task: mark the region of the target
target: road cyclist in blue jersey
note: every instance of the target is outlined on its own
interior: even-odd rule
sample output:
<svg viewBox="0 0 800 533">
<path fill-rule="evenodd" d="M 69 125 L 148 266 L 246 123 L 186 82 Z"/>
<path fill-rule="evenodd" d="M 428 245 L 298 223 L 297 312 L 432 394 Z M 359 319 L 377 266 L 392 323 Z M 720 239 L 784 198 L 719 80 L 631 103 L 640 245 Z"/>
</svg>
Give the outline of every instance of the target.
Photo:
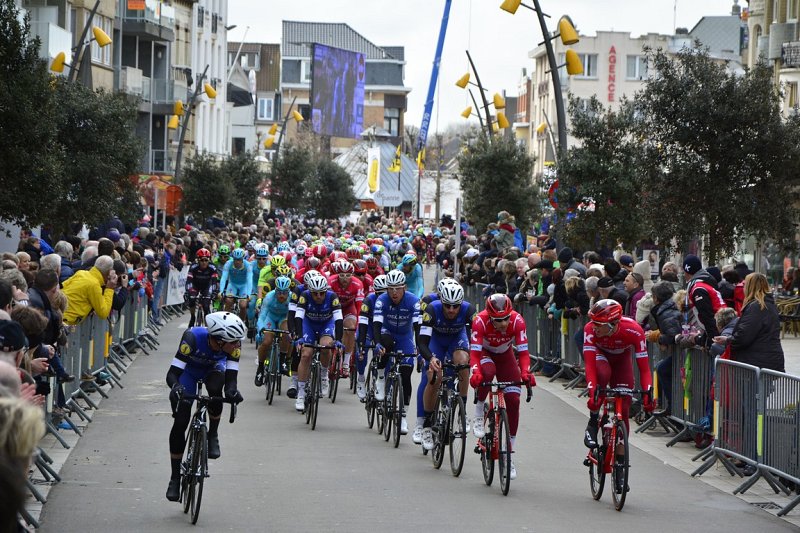
<svg viewBox="0 0 800 533">
<path fill-rule="evenodd" d="M 250 291 L 251 291 L 247 314 L 248 322 L 248 338 L 252 339 L 255 334 L 259 331 L 255 326 L 258 314 L 257 303 L 258 283 L 259 277 L 263 269 L 267 268 L 269 264 L 269 253 L 268 246 L 263 243 L 258 243 L 253 245 L 253 254 L 252 259 L 248 261 L 251 269 L 251 284 Z"/>
<path fill-rule="evenodd" d="M 422 267 L 418 264 L 416 254 L 412 252 L 404 254 L 396 269 L 404 274 L 408 291 L 413 294 L 419 299 L 423 298 L 424 292 L 424 281 Z"/>
<path fill-rule="evenodd" d="M 195 395 L 198 380 L 203 380 L 209 396 L 222 398 L 223 390 L 226 398 L 238 403 L 243 400 L 237 384 L 241 343 L 246 334 L 246 326 L 239 317 L 229 312 L 218 312 L 207 315 L 205 327 L 188 328 L 183 335 L 166 377 L 167 384 L 171 388 L 170 397 L 174 414 L 174 419 L 169 441 L 171 464 L 171 476 L 166 496 L 169 501 L 178 501 L 180 497 L 180 465 L 186 442 L 186 432 L 190 421 L 192 401 L 182 400 L 184 393 Z M 217 459 L 221 454 L 218 433 L 223 404 L 219 402 L 213 402 L 208 406 L 209 426 L 207 437 L 208 458 Z"/>
<path fill-rule="evenodd" d="M 327 396 L 329 388 L 328 369 L 330 362 L 332 348 L 342 349 L 343 319 L 342 310 L 337 296 L 330 288 L 326 277 L 321 276 L 310 276 L 307 281 L 307 286 L 298 299 L 294 319 L 295 323 L 294 332 L 298 335 L 297 348 L 300 352 L 300 361 L 298 369 L 298 381 L 295 407 L 300 413 L 304 410 L 306 384 L 310 371 L 311 362 L 314 352 L 313 344 L 317 344 L 331 348 L 321 351 L 320 358 L 321 364 L 321 395 Z"/>
<path fill-rule="evenodd" d="M 361 401 L 364 401 L 366 397 L 365 378 L 365 373 L 367 365 L 367 354 L 369 350 L 373 346 L 372 325 L 373 310 L 378 297 L 385 293 L 387 289 L 387 280 L 386 275 L 380 274 L 373 281 L 373 292 L 367 295 L 362 304 L 359 316 L 358 339 L 357 359 L 356 364 L 358 376 L 356 394 Z"/>
<path fill-rule="evenodd" d="M 385 397 L 387 362 L 385 355 L 386 351 L 402 353 L 405 357 L 395 362 L 400 364 L 399 372 L 401 376 L 405 407 L 409 406 L 412 390 L 411 379 L 416 351 L 415 339 L 420 327 L 420 302 L 417 296 L 406 290 L 406 279 L 402 270 L 392 270 L 387 275 L 387 292 L 377 298 L 373 312 L 373 322 L 374 356 L 379 357 L 378 367 L 379 371 L 376 382 L 376 400 L 383 401 Z M 401 423 L 401 434 L 408 434 L 408 425 L 404 412 Z"/>
<path fill-rule="evenodd" d="M 256 326 L 258 332 L 256 337 L 258 348 L 258 365 L 255 377 L 255 384 L 258 388 L 264 384 L 264 366 L 266 358 L 269 353 L 275 340 L 275 333 L 266 330 L 287 330 L 287 321 L 289 306 L 291 280 L 285 276 L 280 276 L 274 280 L 275 288 L 269 292 L 262 300 Z M 288 334 L 283 334 L 280 340 L 280 364 L 281 372 L 285 375 L 289 374 L 286 360 L 291 340 Z"/>
<path fill-rule="evenodd" d="M 224 309 L 231 312 L 238 301 L 238 315 L 245 323 L 247 319 L 247 309 L 252 289 L 252 267 L 250 263 L 245 260 L 245 250 L 238 248 L 231 252 L 231 257 L 224 265 L 220 282 L 221 294 L 224 294 Z"/>
<path fill-rule="evenodd" d="M 464 291 L 460 284 L 452 278 L 443 278 L 437 286 L 438 298 L 430 302 L 423 312 L 418 344 L 419 352 L 425 360 L 425 371 L 422 376 L 417 395 L 417 422 L 412 439 L 417 444 L 422 444 L 426 450 L 432 450 L 434 446 L 433 435 L 431 429 L 432 417 L 439 389 L 442 382 L 442 363 L 449 362 L 467 367 L 459 372 L 459 394 L 466 405 L 469 382 L 469 338 L 472 321 L 476 314 L 475 306 L 464 299 Z"/>
</svg>

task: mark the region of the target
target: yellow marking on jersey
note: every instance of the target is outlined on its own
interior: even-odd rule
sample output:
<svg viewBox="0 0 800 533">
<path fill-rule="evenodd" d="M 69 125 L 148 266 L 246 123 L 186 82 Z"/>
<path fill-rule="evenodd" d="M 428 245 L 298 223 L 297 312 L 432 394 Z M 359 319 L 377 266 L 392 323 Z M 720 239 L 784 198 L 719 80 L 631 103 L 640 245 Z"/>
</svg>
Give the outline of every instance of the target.
<svg viewBox="0 0 800 533">
<path fill-rule="evenodd" d="M 431 320 L 431 316 L 427 313 L 423 313 L 423 317 L 422 318 L 423 322 L 427 322 Z"/>
<path fill-rule="evenodd" d="M 179 348 L 180 353 L 184 355 L 188 355 L 190 354 L 192 350 L 188 343 L 184 341 L 182 341 Z"/>
<path fill-rule="evenodd" d="M 235 348 L 230 355 L 233 359 L 238 360 L 240 360 L 239 359 L 241 355 L 241 351 L 239 348 Z"/>
<path fill-rule="evenodd" d="M 332 302 L 332 305 L 336 306 L 340 305 L 340 302 L 338 298 L 334 298 Z"/>
</svg>

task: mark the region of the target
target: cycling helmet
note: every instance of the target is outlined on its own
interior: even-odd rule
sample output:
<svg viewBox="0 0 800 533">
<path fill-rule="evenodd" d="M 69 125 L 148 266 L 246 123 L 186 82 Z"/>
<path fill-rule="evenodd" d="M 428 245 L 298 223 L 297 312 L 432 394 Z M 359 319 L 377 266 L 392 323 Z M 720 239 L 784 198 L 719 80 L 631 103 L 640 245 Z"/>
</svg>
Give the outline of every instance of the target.
<svg viewBox="0 0 800 533">
<path fill-rule="evenodd" d="M 312 235 L 307 233 L 303 235 L 302 239 L 308 243 L 310 243 L 312 240 Z"/>
<path fill-rule="evenodd" d="M 455 279 L 445 277 L 440 280 L 437 285 L 436 290 L 437 294 L 441 295 L 443 290 L 445 286 L 453 284 L 461 286 Z"/>
<path fill-rule="evenodd" d="M 406 276 L 402 271 L 398 270 L 393 270 L 386 274 L 386 279 L 387 287 L 395 287 L 404 286 L 406 282 Z"/>
<path fill-rule="evenodd" d="M 276 276 L 283 276 L 289 278 L 293 278 L 293 272 L 291 268 L 288 264 L 281 264 L 275 271 Z"/>
<path fill-rule="evenodd" d="M 336 262 L 344 260 L 347 260 L 347 254 L 343 252 L 338 251 L 334 251 L 334 252 L 330 254 L 330 259 L 332 262 Z"/>
<path fill-rule="evenodd" d="M 248 241 L 246 245 L 246 248 L 250 250 L 255 249 L 258 243 L 257 242 L 255 239 L 252 239 Z"/>
<path fill-rule="evenodd" d="M 335 247 L 333 243 L 328 241 L 324 243 L 324 247 L 327 249 L 328 253 L 332 252 L 333 251 Z"/>
<path fill-rule="evenodd" d="M 386 248 L 382 245 L 378 245 L 377 251 L 375 253 L 379 254 L 377 255 L 381 255 L 384 253 L 385 249 Z"/>
<path fill-rule="evenodd" d="M 323 245 L 319 244 L 313 247 L 313 255 L 318 258 L 321 259 L 327 256 L 328 252 L 327 248 Z"/>
<path fill-rule="evenodd" d="M 322 275 L 321 273 L 315 270 L 309 270 L 304 274 L 303 278 L 303 282 L 307 287 L 309 284 L 310 280 L 316 277 L 321 277 Z"/>
<path fill-rule="evenodd" d="M 230 255 L 230 247 L 227 245 L 223 245 L 219 247 L 218 252 L 221 255 Z"/>
<path fill-rule="evenodd" d="M 439 297 L 442 303 L 452 305 L 458 305 L 463 302 L 464 294 L 463 288 L 457 283 L 447 283 L 440 287 Z"/>
<path fill-rule="evenodd" d="M 196 253 L 196 257 L 197 259 L 202 258 L 210 258 L 211 254 L 209 250 L 205 248 L 200 248 Z"/>
<path fill-rule="evenodd" d="M 595 303 L 589 311 L 589 317 L 590 321 L 600 323 L 611 323 L 619 321 L 623 313 L 622 306 L 616 300 L 610 299 L 602 299 Z"/>
<path fill-rule="evenodd" d="M 305 268 L 310 271 L 318 271 L 322 264 L 320 259 L 316 257 L 309 257 L 305 262 Z"/>
<path fill-rule="evenodd" d="M 291 281 L 288 277 L 281 275 L 275 279 L 275 290 L 280 291 L 288 291 L 291 285 Z"/>
<path fill-rule="evenodd" d="M 378 251 L 380 246 L 377 244 L 373 244 L 370 249 L 373 254 L 377 254 L 379 253 Z"/>
<path fill-rule="evenodd" d="M 367 264 L 365 260 L 361 259 L 355 259 L 352 263 L 354 268 L 355 274 L 359 275 L 366 274 L 367 270 Z"/>
<path fill-rule="evenodd" d="M 373 268 L 373 269 L 379 266 L 379 263 L 377 258 L 372 256 L 365 258 L 365 264 L 367 268 Z"/>
<path fill-rule="evenodd" d="M 304 256 L 308 248 L 305 244 L 301 243 L 302 244 L 297 244 L 295 247 L 295 252 L 296 252 L 298 256 Z"/>
<path fill-rule="evenodd" d="M 343 260 L 334 263 L 334 271 L 338 274 L 345 273 L 354 274 L 354 268 L 353 264 L 347 261 Z"/>
<path fill-rule="evenodd" d="M 376 293 L 385 291 L 387 288 L 387 275 L 378 275 L 373 282 L 373 288 Z"/>
<path fill-rule="evenodd" d="M 268 250 L 267 246 L 263 244 L 260 244 L 256 246 L 255 250 L 255 254 L 257 258 L 267 258 L 268 256 Z"/>
<path fill-rule="evenodd" d="M 240 248 L 236 248 L 231 254 L 231 258 L 235 260 L 243 260 L 245 257 L 245 251 Z"/>
<path fill-rule="evenodd" d="M 415 254 L 412 254 L 408 253 L 403 256 L 401 262 L 403 266 L 413 266 L 417 264 L 417 258 Z"/>
<path fill-rule="evenodd" d="M 206 316 L 206 326 L 208 331 L 208 335 L 223 342 L 234 342 L 242 340 L 247 332 L 247 328 L 241 319 L 235 314 L 228 312 L 215 312 Z"/>
<path fill-rule="evenodd" d="M 271 258 L 270 263 L 271 268 L 277 270 L 277 268 L 281 266 L 286 264 L 286 262 L 285 258 L 279 255 L 276 255 Z"/>
<path fill-rule="evenodd" d="M 348 248 L 346 254 L 347 258 L 351 260 L 360 259 L 362 255 L 361 250 L 358 246 L 350 246 L 352 247 Z"/>
<path fill-rule="evenodd" d="M 277 246 L 277 251 L 280 252 L 289 251 L 290 249 L 289 243 L 285 241 L 281 241 Z"/>
<path fill-rule="evenodd" d="M 311 291 L 315 292 L 326 291 L 330 288 L 327 280 L 324 276 L 320 275 L 318 276 L 314 276 L 309 279 L 307 284 L 307 288 Z"/>
<path fill-rule="evenodd" d="M 486 309 L 488 314 L 491 319 L 503 319 L 509 317 L 513 309 L 511 301 L 507 295 L 497 293 L 488 297 L 486 301 Z"/>
<path fill-rule="evenodd" d="M 293 256 L 292 252 L 290 250 L 286 250 L 278 253 L 278 255 L 284 258 L 284 259 L 287 263 L 291 261 Z"/>
</svg>

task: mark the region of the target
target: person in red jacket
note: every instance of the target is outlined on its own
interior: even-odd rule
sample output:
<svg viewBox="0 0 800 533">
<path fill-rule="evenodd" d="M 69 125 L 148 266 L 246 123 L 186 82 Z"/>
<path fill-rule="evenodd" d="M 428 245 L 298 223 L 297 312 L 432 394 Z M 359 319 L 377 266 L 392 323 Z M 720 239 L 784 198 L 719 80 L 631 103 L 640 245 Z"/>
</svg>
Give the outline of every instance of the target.
<svg viewBox="0 0 800 533">
<path fill-rule="evenodd" d="M 350 360 L 355 347 L 355 330 L 358 325 L 359 314 L 365 295 L 364 286 L 360 280 L 354 276 L 354 265 L 346 260 L 342 260 L 333 263 L 333 273 L 328 279 L 331 289 L 338 297 L 342 307 L 344 332 L 342 339 L 345 351 L 341 377 L 349 377 Z"/>
<path fill-rule="evenodd" d="M 631 353 L 634 352 L 639 372 L 642 390 L 649 390 L 652 386 L 652 375 L 649 367 L 646 338 L 643 330 L 635 320 L 628 317 L 623 317 L 623 308 L 617 301 L 610 299 L 602 299 L 595 303 L 589 311 L 589 321 L 584 329 L 584 342 L 583 351 L 588 394 L 587 406 L 590 411 L 590 419 L 585 431 L 584 444 L 589 448 L 597 448 L 597 441 L 599 412 L 606 397 L 596 391 L 607 387 L 633 389 L 635 384 Z M 628 420 L 631 397 L 627 395 L 623 401 L 622 414 L 625 425 L 629 428 Z M 652 395 L 646 394 L 643 401 L 644 411 L 653 412 Z"/>
<path fill-rule="evenodd" d="M 530 360 L 525 322 L 521 315 L 513 310 L 511 301 L 506 294 L 493 294 L 487 298 L 485 309 L 474 318 L 471 328 L 470 351 L 470 363 L 472 370 L 470 385 L 476 389 L 478 399 L 473 422 L 473 433 L 478 438 L 484 437 L 484 402 L 490 391 L 489 387 L 480 385 L 492 381 L 496 377 L 498 381 L 524 382 L 531 387 L 536 385 L 535 378 L 530 372 Z M 508 386 L 504 390 L 512 449 L 514 449 L 519 421 L 520 387 Z M 511 465 L 511 479 L 516 479 L 516 469 L 512 460 Z"/>
</svg>

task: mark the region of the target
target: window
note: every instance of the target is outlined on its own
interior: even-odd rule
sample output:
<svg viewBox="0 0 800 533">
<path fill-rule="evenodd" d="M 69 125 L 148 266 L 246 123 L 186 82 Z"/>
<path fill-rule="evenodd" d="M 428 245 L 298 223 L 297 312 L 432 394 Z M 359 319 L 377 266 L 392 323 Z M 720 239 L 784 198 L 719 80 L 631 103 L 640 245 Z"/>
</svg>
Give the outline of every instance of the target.
<svg viewBox="0 0 800 533">
<path fill-rule="evenodd" d="M 112 51 L 113 43 L 101 48 L 96 41 L 92 41 L 91 45 L 92 61 L 95 63 L 111 66 Z M 112 19 L 96 14 L 93 19 L 93 25 L 100 27 L 107 35 L 112 36 L 113 34 L 113 28 Z"/>
<path fill-rule="evenodd" d="M 794 108 L 798 107 L 798 83 L 792 82 L 786 84 L 786 89 L 787 103 L 789 108 Z"/>
<path fill-rule="evenodd" d="M 311 60 L 301 60 L 301 83 L 311 83 Z"/>
<path fill-rule="evenodd" d="M 257 120 L 268 121 L 274 120 L 274 100 L 271 98 L 258 98 Z"/>
<path fill-rule="evenodd" d="M 199 28 L 203 28 L 204 26 L 205 11 L 204 7 L 200 6 L 198 6 L 197 11 L 197 27 Z"/>
<path fill-rule="evenodd" d="M 787 20 L 791 21 L 792 20 L 797 20 L 798 16 L 798 9 L 800 2 L 800 0 L 787 0 Z"/>
<path fill-rule="evenodd" d="M 393 136 L 399 136 L 399 125 L 400 109 L 396 108 L 386 108 L 384 111 L 384 128 Z"/>
<path fill-rule="evenodd" d="M 232 155 L 236 156 L 245 152 L 246 148 L 246 142 L 245 138 L 233 137 L 232 140 Z"/>
<path fill-rule="evenodd" d="M 240 62 L 241 66 L 245 69 L 249 69 L 258 70 L 260 65 L 259 64 L 259 53 L 252 52 L 244 53 L 244 52 L 240 54 Z"/>
<path fill-rule="evenodd" d="M 579 58 L 583 65 L 584 73 L 575 77 L 582 78 L 596 78 L 598 75 L 598 58 L 597 54 L 579 54 Z"/>
<path fill-rule="evenodd" d="M 644 80 L 647 76 L 647 61 L 645 56 L 641 56 L 628 55 L 627 60 L 626 79 Z"/>
</svg>

